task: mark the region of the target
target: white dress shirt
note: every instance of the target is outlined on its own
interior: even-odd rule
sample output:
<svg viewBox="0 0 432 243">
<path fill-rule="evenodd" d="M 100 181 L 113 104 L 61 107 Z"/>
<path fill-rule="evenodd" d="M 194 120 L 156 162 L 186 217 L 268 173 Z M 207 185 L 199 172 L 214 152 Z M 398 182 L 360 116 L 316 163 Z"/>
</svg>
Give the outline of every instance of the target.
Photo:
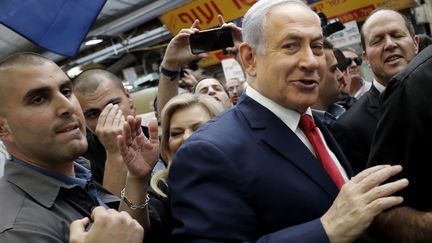
<svg viewBox="0 0 432 243">
<path fill-rule="evenodd" d="M 371 86 L 372 86 L 372 82 L 369 82 L 362 79 L 362 86 L 360 88 L 354 95 L 355 98 L 358 99 L 365 93 L 370 90 Z"/>
<path fill-rule="evenodd" d="M 299 126 L 300 118 L 302 114 L 294 110 L 285 108 L 264 96 L 254 89 L 253 87 L 249 86 L 245 91 L 248 96 L 271 111 L 274 114 L 290 128 L 312 153 L 316 157 L 317 157 L 313 146 L 308 139 Z M 328 152 L 335 162 L 345 181 L 349 180 L 346 172 L 342 166 L 333 152 L 329 148 L 324 137 L 318 127 L 317 128 L 322 139 Z M 311 109 L 309 107 L 305 113 L 313 117 Z"/>
<path fill-rule="evenodd" d="M 384 92 L 385 88 L 385 86 L 379 83 L 379 82 L 374 79 L 373 80 L 372 85 L 378 90 L 380 94 Z"/>
</svg>

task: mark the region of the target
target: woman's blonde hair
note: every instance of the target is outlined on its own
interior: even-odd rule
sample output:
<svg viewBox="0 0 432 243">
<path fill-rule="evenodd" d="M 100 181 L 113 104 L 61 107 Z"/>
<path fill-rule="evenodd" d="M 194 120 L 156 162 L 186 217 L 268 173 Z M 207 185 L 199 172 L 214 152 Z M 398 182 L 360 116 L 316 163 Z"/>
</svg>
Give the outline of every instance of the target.
<svg viewBox="0 0 432 243">
<path fill-rule="evenodd" d="M 202 107 L 207 111 L 211 118 L 215 117 L 217 115 L 224 110 L 222 105 L 209 95 L 198 94 L 185 93 L 176 96 L 169 100 L 163 109 L 161 113 L 161 128 L 162 132 L 160 150 L 161 156 L 168 164 L 167 168 L 156 173 L 152 177 L 150 185 L 155 192 L 164 197 L 168 196 L 161 190 L 161 186 L 167 186 L 167 178 L 169 173 L 169 169 L 172 161 L 173 154 L 170 153 L 169 146 L 170 130 L 171 120 L 174 114 L 180 110 L 198 105 Z"/>
</svg>

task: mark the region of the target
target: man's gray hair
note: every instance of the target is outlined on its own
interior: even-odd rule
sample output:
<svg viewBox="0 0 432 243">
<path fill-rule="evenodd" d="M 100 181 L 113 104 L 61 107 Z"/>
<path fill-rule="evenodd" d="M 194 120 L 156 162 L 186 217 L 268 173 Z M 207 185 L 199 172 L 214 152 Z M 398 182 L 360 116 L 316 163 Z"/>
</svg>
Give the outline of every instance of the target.
<svg viewBox="0 0 432 243">
<path fill-rule="evenodd" d="M 244 17 L 242 25 L 242 31 L 243 41 L 249 44 L 252 48 L 256 49 L 258 53 L 264 53 L 265 40 L 264 39 L 264 32 L 266 25 L 266 21 L 268 12 L 274 7 L 281 4 L 293 3 L 308 7 L 303 1 L 299 0 L 260 0 L 253 5 L 247 12 Z"/>
</svg>

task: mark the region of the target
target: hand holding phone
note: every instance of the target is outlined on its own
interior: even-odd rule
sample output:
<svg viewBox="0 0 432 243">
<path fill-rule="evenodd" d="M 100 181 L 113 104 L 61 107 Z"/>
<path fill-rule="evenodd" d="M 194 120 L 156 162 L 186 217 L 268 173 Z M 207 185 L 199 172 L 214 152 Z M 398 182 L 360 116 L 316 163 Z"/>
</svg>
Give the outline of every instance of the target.
<svg viewBox="0 0 432 243">
<path fill-rule="evenodd" d="M 205 30 L 197 33 L 193 34 L 189 37 L 189 41 L 192 53 L 195 54 L 203 53 L 212 51 L 222 49 L 229 47 L 233 47 L 234 45 L 232 34 L 232 30 L 229 28 L 216 28 L 214 29 Z"/>
</svg>

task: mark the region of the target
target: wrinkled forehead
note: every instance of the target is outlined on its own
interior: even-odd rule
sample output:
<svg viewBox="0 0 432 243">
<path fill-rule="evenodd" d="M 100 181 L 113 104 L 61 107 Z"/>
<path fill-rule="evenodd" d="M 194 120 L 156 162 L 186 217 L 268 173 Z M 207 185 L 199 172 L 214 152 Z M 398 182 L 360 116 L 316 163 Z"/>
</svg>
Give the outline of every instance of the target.
<svg viewBox="0 0 432 243">
<path fill-rule="evenodd" d="M 366 39 L 381 35 L 387 32 L 402 31 L 406 33 L 410 33 L 407 27 L 404 19 L 400 13 L 390 10 L 380 10 L 375 13 L 368 18 L 364 24 L 362 28 L 363 33 Z"/>
<path fill-rule="evenodd" d="M 94 109 L 98 110 L 102 110 L 109 104 L 121 104 L 127 97 L 125 91 L 119 88 L 112 82 L 102 82 L 95 90 L 87 92 L 77 91 L 74 92 L 84 112 Z M 124 110 L 125 106 L 121 106 L 123 112 L 131 112 Z"/>
<path fill-rule="evenodd" d="M 266 46 L 281 45 L 285 40 L 308 41 L 321 41 L 323 37 L 319 16 L 308 8 L 297 4 L 283 4 L 276 8 L 272 8 L 267 17 L 266 23 L 264 27 L 264 37 Z"/>
<path fill-rule="evenodd" d="M 211 78 L 207 78 L 209 79 L 204 79 L 199 82 L 196 87 L 197 92 L 198 91 L 204 88 L 212 86 L 218 86 L 223 87 L 221 83 L 220 85 L 220 82 L 215 79 Z"/>
</svg>

